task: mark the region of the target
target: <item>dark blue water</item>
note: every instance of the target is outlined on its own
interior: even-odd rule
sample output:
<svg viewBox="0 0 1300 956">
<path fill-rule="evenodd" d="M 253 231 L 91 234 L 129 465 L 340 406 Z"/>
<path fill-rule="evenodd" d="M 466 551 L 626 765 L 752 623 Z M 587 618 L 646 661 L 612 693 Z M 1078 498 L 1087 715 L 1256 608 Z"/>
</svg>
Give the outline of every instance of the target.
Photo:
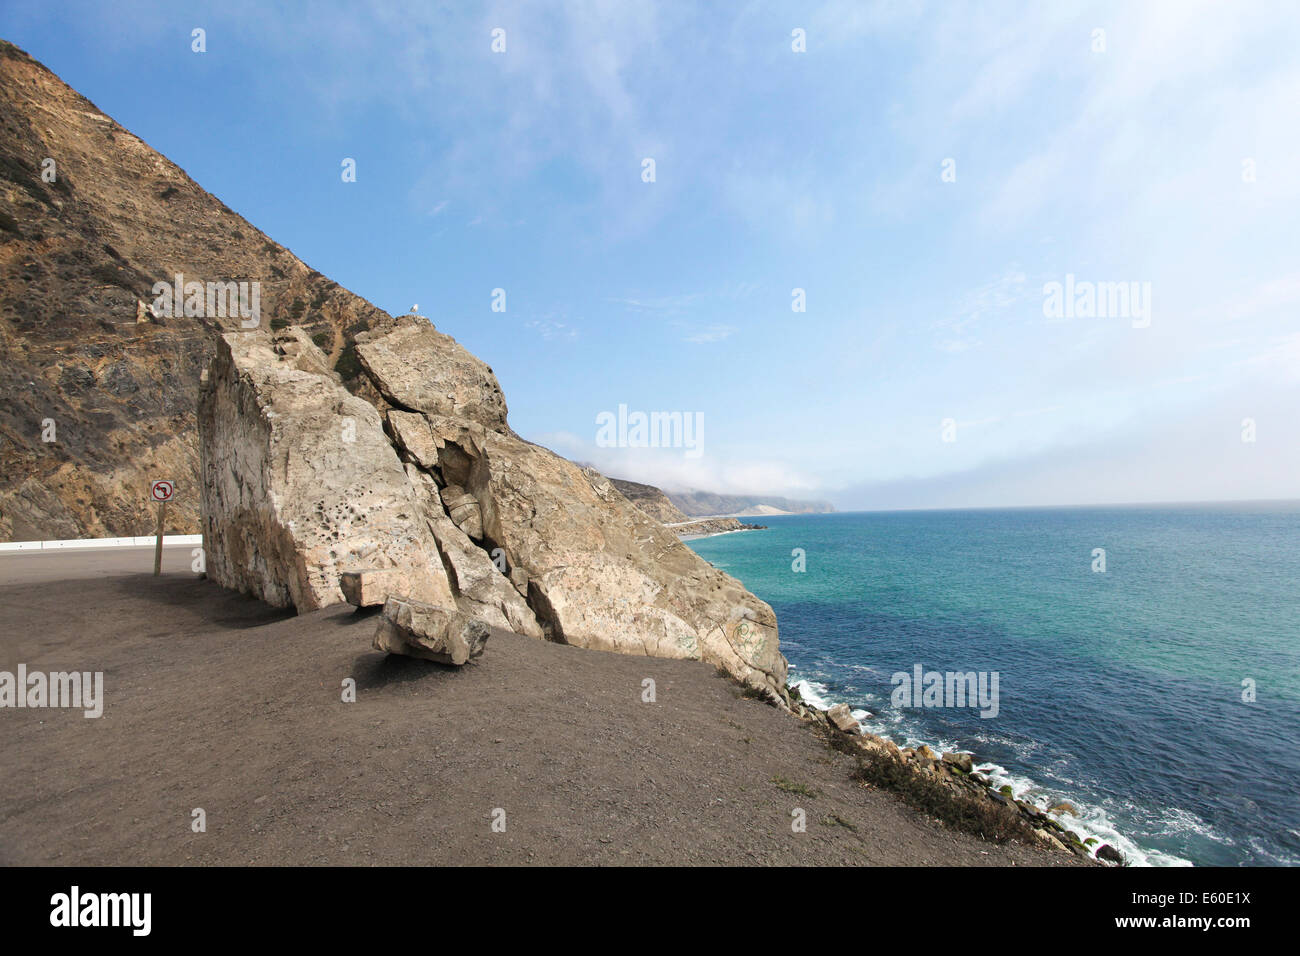
<svg viewBox="0 0 1300 956">
<path fill-rule="evenodd" d="M 1080 815 L 1061 819 L 1081 834 L 1119 845 L 1135 863 L 1221 865 L 1300 864 L 1300 502 L 1234 505 L 866 513 L 761 518 L 770 529 L 691 541 L 691 547 L 774 606 L 783 649 L 806 693 L 864 711 L 867 728 L 902 743 L 972 751 L 996 781 L 1043 806 L 1068 799 Z M 918 664 L 926 670 L 999 672 L 999 713 L 986 720 L 973 707 L 893 707 L 891 677 Z M 807 571 L 792 571 L 793 549 L 804 549 Z M 1096 548 L 1105 549 L 1105 572 L 1093 571 Z M 1253 680 L 1255 702 L 1242 699 Z"/>
</svg>

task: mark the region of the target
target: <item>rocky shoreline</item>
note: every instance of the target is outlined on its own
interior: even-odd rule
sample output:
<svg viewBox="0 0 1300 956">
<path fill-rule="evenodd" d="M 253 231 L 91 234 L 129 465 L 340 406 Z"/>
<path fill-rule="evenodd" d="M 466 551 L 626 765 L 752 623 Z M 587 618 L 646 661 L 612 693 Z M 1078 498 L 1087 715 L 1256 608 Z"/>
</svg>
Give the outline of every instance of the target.
<svg viewBox="0 0 1300 956">
<path fill-rule="evenodd" d="M 1129 865 L 1121 852 L 1108 843 L 1093 849 L 1095 838 L 1082 839 L 1052 817 L 1052 813 L 1074 815 L 1074 807 L 1063 802 L 1046 811 L 1014 797 L 1009 786 L 995 788 L 990 779 L 976 770 L 972 753 L 936 753 L 927 746 L 901 748 L 893 742 L 865 731 L 852 715 L 847 704 L 839 703 L 824 711 L 804 701 L 796 685 L 787 687 L 792 714 L 811 724 L 832 748 L 855 757 L 859 764 L 856 776 L 866 785 L 895 792 L 909 805 L 931 814 L 944 823 L 998 844 L 1014 839 L 1031 845 L 1036 844 L 1089 861 L 1118 866 Z"/>
<path fill-rule="evenodd" d="M 737 518 L 730 517 L 724 518 L 703 519 L 697 522 L 693 522 L 672 528 L 682 540 L 687 540 L 749 530 L 765 530 L 767 526 L 743 523 Z"/>
</svg>

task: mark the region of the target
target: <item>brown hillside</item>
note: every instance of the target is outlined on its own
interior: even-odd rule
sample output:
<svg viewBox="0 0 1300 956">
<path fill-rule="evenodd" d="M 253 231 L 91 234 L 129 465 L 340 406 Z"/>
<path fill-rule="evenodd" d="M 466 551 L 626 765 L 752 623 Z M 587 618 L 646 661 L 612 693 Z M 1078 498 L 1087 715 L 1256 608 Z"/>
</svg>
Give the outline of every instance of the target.
<svg viewBox="0 0 1300 956">
<path fill-rule="evenodd" d="M 385 313 L 311 269 L 192 181 L 185 172 L 132 135 L 19 48 L 0 40 L 0 393 L 0 540 L 144 534 L 153 531 L 153 510 L 146 500 L 150 478 L 171 478 L 177 484 L 177 498 L 169 511 L 168 532 L 198 532 L 196 405 L 199 374 L 211 356 L 214 333 L 239 325 L 239 318 L 155 317 L 146 309 L 154 302 L 153 285 L 179 274 L 199 282 L 260 281 L 262 327 L 304 326 L 347 380 L 356 370 L 350 346 L 353 335 L 387 318 Z M 44 182 L 41 167 L 47 157 L 56 162 L 56 180 Z M 57 442 L 42 441 L 43 421 L 53 419 Z"/>
<path fill-rule="evenodd" d="M 622 479 L 610 478 L 611 484 L 644 513 L 665 525 L 685 522 L 689 520 L 686 515 L 676 508 L 663 491 L 656 487 Z"/>
</svg>

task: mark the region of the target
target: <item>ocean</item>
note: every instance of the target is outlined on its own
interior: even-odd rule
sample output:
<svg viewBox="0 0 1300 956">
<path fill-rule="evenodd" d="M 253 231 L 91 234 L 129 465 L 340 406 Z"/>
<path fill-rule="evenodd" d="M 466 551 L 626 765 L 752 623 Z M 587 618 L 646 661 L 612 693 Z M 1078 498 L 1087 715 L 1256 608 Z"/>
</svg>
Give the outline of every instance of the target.
<svg viewBox="0 0 1300 956">
<path fill-rule="evenodd" d="M 782 649 L 806 700 L 850 704 L 867 730 L 903 744 L 969 751 L 993 780 L 1043 807 L 1068 800 L 1079 815 L 1059 818 L 1078 833 L 1119 847 L 1134 865 L 1294 865 L 1300 862 L 1300 502 L 790 515 L 753 519 L 769 528 L 690 541 L 691 548 L 772 605 L 778 616 Z M 918 664 L 925 671 L 998 674 L 997 716 L 970 706 L 895 706 L 922 702 L 894 698 L 896 673 L 913 674 Z"/>
</svg>

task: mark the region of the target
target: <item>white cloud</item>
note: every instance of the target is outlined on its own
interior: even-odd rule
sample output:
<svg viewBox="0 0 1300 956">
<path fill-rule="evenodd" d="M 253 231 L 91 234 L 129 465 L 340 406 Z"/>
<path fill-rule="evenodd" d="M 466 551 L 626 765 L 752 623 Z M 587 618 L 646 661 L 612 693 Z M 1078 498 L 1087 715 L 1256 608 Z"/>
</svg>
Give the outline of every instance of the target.
<svg viewBox="0 0 1300 956">
<path fill-rule="evenodd" d="M 687 458 L 682 449 L 626 448 L 603 448 L 595 445 L 593 440 L 584 439 L 570 432 L 545 432 L 531 439 L 573 461 L 590 464 L 605 475 L 650 484 L 668 490 L 701 490 L 724 494 L 768 495 L 788 497 L 814 496 L 820 493 L 821 482 L 809 473 L 786 462 L 774 459 L 752 459 L 742 454 L 715 452 L 706 447 L 702 458 Z"/>
</svg>

